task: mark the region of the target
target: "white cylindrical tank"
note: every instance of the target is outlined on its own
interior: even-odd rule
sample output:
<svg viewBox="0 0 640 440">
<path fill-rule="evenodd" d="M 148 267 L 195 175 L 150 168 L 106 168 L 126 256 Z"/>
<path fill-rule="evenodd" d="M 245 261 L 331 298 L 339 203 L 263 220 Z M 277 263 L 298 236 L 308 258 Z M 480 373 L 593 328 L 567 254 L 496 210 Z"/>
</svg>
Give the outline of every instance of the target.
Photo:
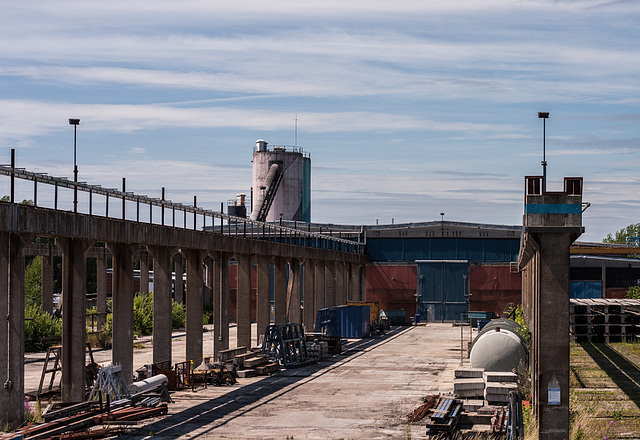
<svg viewBox="0 0 640 440">
<path fill-rule="evenodd" d="M 152 377 L 148 378 L 144 380 L 135 382 L 129 385 L 129 389 L 130 393 L 134 394 L 156 389 L 163 386 L 166 387 L 168 384 L 168 379 L 166 375 L 162 374 L 159 374 Z"/>
<path fill-rule="evenodd" d="M 491 372 L 510 372 L 518 368 L 520 363 L 526 362 L 527 354 L 526 346 L 522 337 L 517 332 L 518 326 L 514 321 L 508 320 L 494 320 L 483 329 L 478 335 L 473 343 L 470 354 L 471 368 L 482 368 L 486 371 Z"/>
<path fill-rule="evenodd" d="M 270 151 L 267 147 L 267 142 L 258 139 L 253 156 L 253 176 L 252 189 L 253 193 L 252 212 L 259 208 L 264 190 L 268 185 L 269 172 L 273 169 L 272 165 L 277 164 L 282 176 L 266 218 L 266 222 L 276 222 L 282 220 L 310 222 L 310 158 L 304 154 L 300 147 L 273 147 Z"/>
</svg>

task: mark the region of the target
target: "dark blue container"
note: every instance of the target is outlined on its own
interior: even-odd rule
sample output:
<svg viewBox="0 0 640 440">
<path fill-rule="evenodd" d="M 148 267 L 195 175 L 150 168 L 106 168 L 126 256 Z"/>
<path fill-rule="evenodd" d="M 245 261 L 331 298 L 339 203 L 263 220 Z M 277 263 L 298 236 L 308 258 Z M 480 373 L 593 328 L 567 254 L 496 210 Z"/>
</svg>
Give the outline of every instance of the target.
<svg viewBox="0 0 640 440">
<path fill-rule="evenodd" d="M 414 319 L 415 324 L 418 324 L 419 323 L 421 319 L 421 315 L 419 314 L 415 314 Z"/>
<path fill-rule="evenodd" d="M 339 336 L 343 338 L 348 338 L 359 339 L 367 337 L 370 335 L 370 308 L 368 305 L 358 306 L 339 306 L 334 308 L 338 323 L 339 323 L 340 332 Z"/>
<path fill-rule="evenodd" d="M 481 331 L 485 325 L 489 323 L 492 320 L 488 319 L 478 319 L 477 323 L 478 329 L 478 331 Z"/>
</svg>

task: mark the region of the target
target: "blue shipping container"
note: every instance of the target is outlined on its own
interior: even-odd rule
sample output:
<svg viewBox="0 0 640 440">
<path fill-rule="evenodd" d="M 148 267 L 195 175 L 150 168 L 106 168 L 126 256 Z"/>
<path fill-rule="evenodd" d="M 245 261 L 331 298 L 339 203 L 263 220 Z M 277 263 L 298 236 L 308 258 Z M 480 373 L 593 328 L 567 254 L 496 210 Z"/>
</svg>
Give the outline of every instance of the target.
<svg viewBox="0 0 640 440">
<path fill-rule="evenodd" d="M 337 320 L 340 326 L 340 337 L 347 338 L 361 339 L 370 336 L 370 308 L 367 304 L 363 306 L 341 306 L 333 308 L 335 311 L 337 316 Z"/>
</svg>

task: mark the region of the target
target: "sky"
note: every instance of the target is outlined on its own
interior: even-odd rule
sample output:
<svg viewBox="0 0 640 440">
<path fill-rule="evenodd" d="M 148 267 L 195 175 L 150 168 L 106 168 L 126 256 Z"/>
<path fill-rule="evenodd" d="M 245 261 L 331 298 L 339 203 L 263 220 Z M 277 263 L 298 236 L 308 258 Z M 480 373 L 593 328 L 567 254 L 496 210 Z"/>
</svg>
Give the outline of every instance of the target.
<svg viewBox="0 0 640 440">
<path fill-rule="evenodd" d="M 252 152 L 258 138 L 275 145 L 302 147 L 312 157 L 311 221 L 344 224 L 406 223 L 444 220 L 507 225 L 522 225 L 524 176 L 542 174 L 543 123 L 536 113 L 546 111 L 547 190 L 562 190 L 562 177 L 584 177 L 584 200 L 592 205 L 584 212 L 582 241 L 596 241 L 640 219 L 640 2 L 633 0 L 428 0 L 392 2 L 379 0 L 269 1 L 47 1 L 3 2 L 0 18 L 0 163 L 9 163 L 11 148 L 16 150 L 16 166 L 56 176 L 73 177 L 73 129 L 67 119 L 77 117 L 77 159 L 80 181 L 117 189 L 126 177 L 126 190 L 159 198 L 162 186 L 171 201 L 190 204 L 197 195 L 198 206 L 215 210 L 238 193 L 250 193 Z M 1 177 L 0 192 L 8 194 L 8 179 Z M 38 204 L 51 203 L 43 193 Z"/>
</svg>

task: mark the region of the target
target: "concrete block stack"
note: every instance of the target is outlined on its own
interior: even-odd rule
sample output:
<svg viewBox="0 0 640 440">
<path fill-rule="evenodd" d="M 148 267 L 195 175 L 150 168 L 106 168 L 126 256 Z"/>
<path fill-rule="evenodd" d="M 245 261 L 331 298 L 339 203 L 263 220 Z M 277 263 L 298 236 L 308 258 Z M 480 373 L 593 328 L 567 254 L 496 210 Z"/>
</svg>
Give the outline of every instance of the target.
<svg viewBox="0 0 640 440">
<path fill-rule="evenodd" d="M 485 387 L 485 381 L 483 377 L 483 369 L 475 368 L 461 368 L 455 370 L 454 387 L 454 392 L 457 397 L 462 398 L 478 398 L 482 399 L 484 397 Z"/>
<path fill-rule="evenodd" d="M 254 376 L 266 375 L 280 370 L 280 365 L 276 362 L 270 362 L 267 355 L 254 352 L 247 352 L 234 356 L 233 360 L 233 364 L 236 370 L 236 374 L 241 378 L 256 377 Z"/>
<path fill-rule="evenodd" d="M 501 404 L 508 403 L 509 399 L 509 392 L 517 389 L 517 376 L 515 373 L 501 372 L 484 372 L 484 379 L 486 383 L 485 394 L 485 400 L 490 404 Z"/>
<path fill-rule="evenodd" d="M 312 361 L 316 361 L 324 360 L 328 356 L 329 352 L 329 347 L 327 341 L 317 341 L 313 342 L 306 342 L 306 347 L 308 356 L 308 360 Z"/>
</svg>

